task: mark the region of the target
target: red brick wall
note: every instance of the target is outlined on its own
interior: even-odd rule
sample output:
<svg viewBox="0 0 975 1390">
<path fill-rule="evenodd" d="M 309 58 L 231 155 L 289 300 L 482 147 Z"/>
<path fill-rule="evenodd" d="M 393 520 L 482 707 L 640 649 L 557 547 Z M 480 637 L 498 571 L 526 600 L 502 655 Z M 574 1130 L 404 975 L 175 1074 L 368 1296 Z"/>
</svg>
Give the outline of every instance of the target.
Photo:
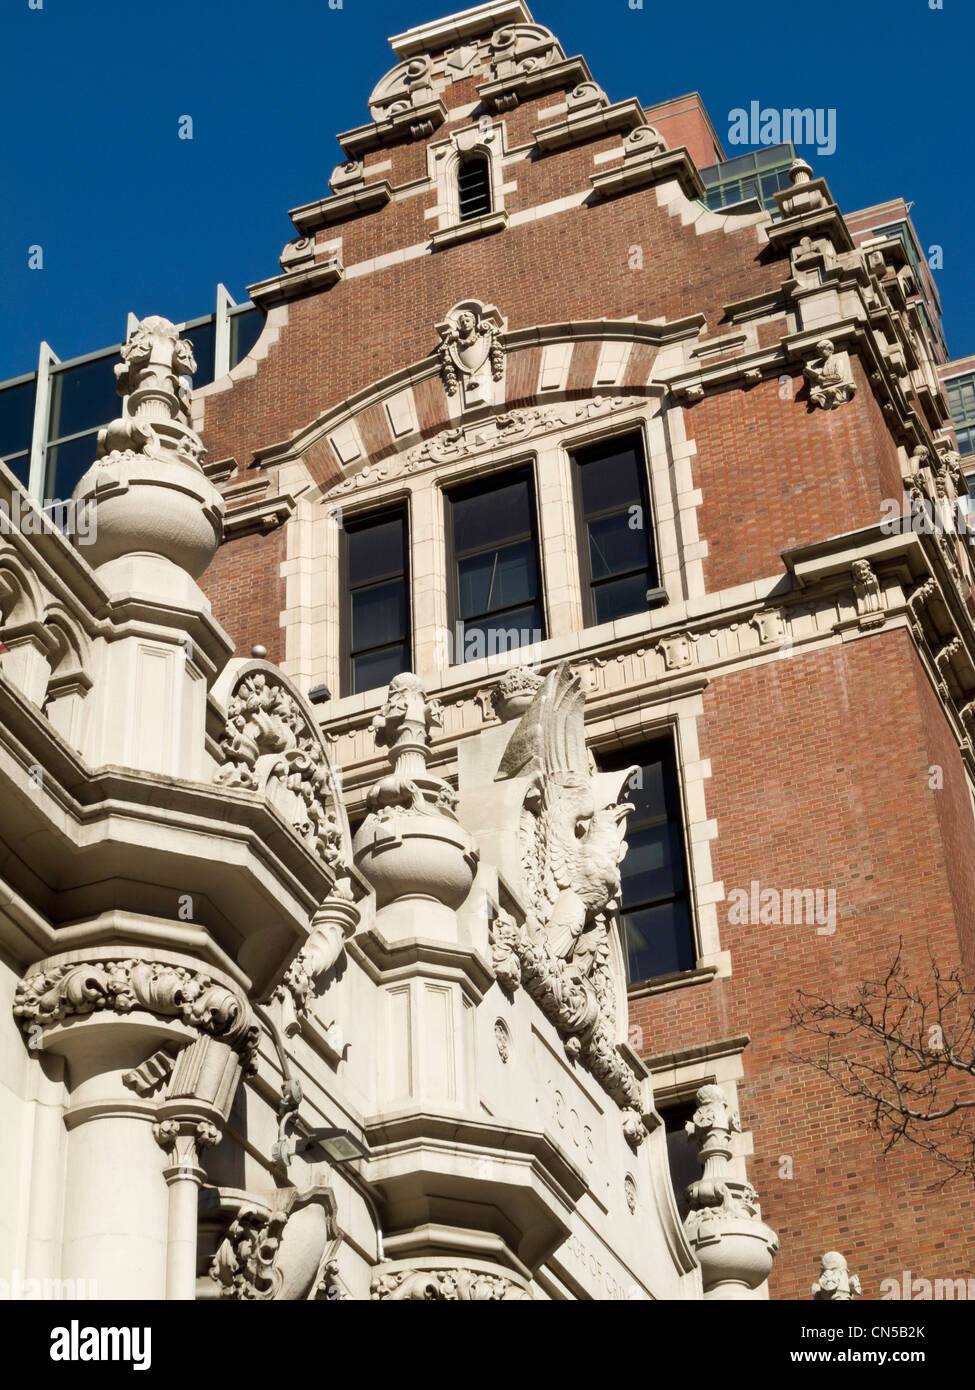
<svg viewBox="0 0 975 1390">
<path fill-rule="evenodd" d="M 798 989 L 846 999 L 863 979 L 878 979 L 903 937 L 906 961 L 926 971 L 928 944 L 944 968 L 959 963 L 958 930 L 971 949 L 975 887 L 975 825 L 960 757 L 907 634 L 881 633 L 811 656 L 800 655 L 716 680 L 706 693 L 701 752 L 711 760 L 713 778 L 705 783 L 708 815 L 718 820 L 718 837 L 712 844 L 714 875 L 726 888 L 836 888 L 836 934 L 821 936 L 813 926 L 738 926 L 727 922 L 727 903 L 718 905 L 721 946 L 732 954 L 732 977 L 631 1003 L 631 1020 L 642 1028 L 645 1055 L 746 1033 L 751 1036 L 739 1090 L 743 1128 L 753 1132 L 754 1156 L 747 1163 L 766 1217 L 782 1243 L 770 1283 L 773 1298 L 806 1298 L 824 1250 L 841 1249 L 863 1281 L 865 1297 L 880 1297 L 880 1281 L 909 1269 L 928 1278 L 967 1276 L 975 1259 L 975 1198 L 969 1185 L 933 1193 L 940 1172 L 931 1161 L 906 1148 L 883 1160 L 877 1138 L 856 1126 L 863 1117 L 830 1082 L 789 1055 L 817 1053 L 818 1041 L 789 1028 L 789 1011 Z M 929 789 L 929 767 L 944 767 L 944 789 Z M 793 1179 L 778 1176 L 783 1155 L 793 1158 Z"/>
<path fill-rule="evenodd" d="M 800 369 L 794 372 L 790 387 L 774 377 L 745 392 L 738 384 L 724 391 L 712 391 L 686 411 L 686 430 L 697 446 L 692 472 L 703 499 L 697 525 L 710 550 L 704 562 L 706 588 L 714 592 L 782 571 L 782 550 L 880 522 L 882 499 L 903 496 L 897 452 L 858 360 L 853 361 L 859 389 L 853 401 L 837 411 L 809 410 Z"/>
<path fill-rule="evenodd" d="M 235 656 L 247 657 L 253 644 L 266 646 L 269 661 L 279 663 L 284 661 L 284 631 L 279 621 L 285 606 L 285 584 L 280 575 L 280 566 L 285 557 L 285 533 L 283 527 L 266 534 L 250 534 L 224 543 L 203 578 L 202 583 L 216 616 L 236 644 Z"/>
</svg>

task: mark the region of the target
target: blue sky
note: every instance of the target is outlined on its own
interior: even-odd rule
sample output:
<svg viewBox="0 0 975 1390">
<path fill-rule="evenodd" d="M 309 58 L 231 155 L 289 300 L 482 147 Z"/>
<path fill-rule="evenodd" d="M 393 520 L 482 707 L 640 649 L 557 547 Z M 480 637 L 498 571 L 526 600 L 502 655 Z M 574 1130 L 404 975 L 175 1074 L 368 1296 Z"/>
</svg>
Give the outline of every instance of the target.
<svg viewBox="0 0 975 1390">
<path fill-rule="evenodd" d="M 34 369 L 39 339 L 46 338 L 62 360 L 123 338 L 126 312 L 161 313 L 177 321 L 211 311 L 219 279 L 241 300 L 247 285 L 276 272 L 281 247 L 293 234 L 286 209 L 327 194 L 328 175 L 341 156 L 333 135 L 367 120 L 366 97 L 394 60 L 385 36 L 462 7 L 439 0 L 343 0 L 339 10 L 323 0 L 46 0 L 0 1 L 0 112 L 2 116 L 0 379 Z M 698 89 L 726 145 L 731 110 L 757 100 L 765 107 L 836 108 L 837 152 L 810 160 L 846 211 L 899 195 L 914 203 L 913 215 L 924 247 L 943 247 L 943 269 L 935 274 L 943 300 L 949 349 L 957 356 L 975 350 L 975 264 L 969 250 L 975 186 L 970 174 L 972 115 L 966 71 L 975 45 L 975 7 L 970 0 L 869 0 L 816 0 L 806 5 L 720 0 L 678 4 L 660 1 L 536 2 L 535 19 L 553 28 L 569 54 L 581 52 L 613 100 L 635 95 L 649 103 Z M 180 116 L 193 116 L 193 140 L 178 139 Z M 28 248 L 43 247 L 43 269 L 28 269 Z"/>
</svg>

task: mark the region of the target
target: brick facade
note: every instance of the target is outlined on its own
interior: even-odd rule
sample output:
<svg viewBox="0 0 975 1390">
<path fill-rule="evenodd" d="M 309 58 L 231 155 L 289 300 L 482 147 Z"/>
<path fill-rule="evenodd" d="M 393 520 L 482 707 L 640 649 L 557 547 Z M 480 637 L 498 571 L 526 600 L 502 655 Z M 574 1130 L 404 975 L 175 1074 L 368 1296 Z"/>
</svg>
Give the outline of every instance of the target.
<svg viewBox="0 0 975 1390">
<path fill-rule="evenodd" d="M 975 685 L 975 632 L 964 606 L 971 583 L 965 556 L 951 569 L 934 539 L 886 551 L 876 531 L 884 499 L 900 497 L 915 449 L 935 445 L 915 392 L 888 376 L 879 340 L 848 329 L 857 288 L 801 289 L 792 256 L 803 234 L 829 238 L 822 284 L 830 286 L 830 259 L 852 254 L 831 211 L 770 242 L 767 215 L 734 218 L 708 214 L 662 173 L 613 196 L 595 196 L 589 178 L 624 166 L 624 129 L 595 133 L 563 148 L 535 151 L 532 132 L 566 118 L 568 86 L 529 94 L 501 112 L 477 104 L 488 68 L 440 90 L 448 120 L 431 134 L 397 139 L 365 154 L 364 186 L 387 179 L 395 194 L 384 206 L 323 225 L 317 232 L 317 266 L 339 247 L 345 276 L 327 289 L 292 296 L 253 372 L 202 395 L 202 435 L 213 460 L 235 459 L 240 478 L 266 478 L 268 497 L 293 486 L 259 455 L 375 387 L 377 395 L 354 414 L 363 454 L 347 467 L 324 436 L 301 448 L 308 527 L 330 486 L 399 454 L 379 384 L 408 376 L 418 428 L 405 440 L 411 447 L 459 421 L 432 365 L 437 325 L 454 303 L 475 296 L 507 317 L 507 334 L 527 333 L 507 351 L 504 409 L 539 405 L 543 336 L 529 331 L 563 324 L 572 355 L 560 400 L 612 395 L 669 401 L 665 438 L 678 503 L 695 490 L 698 541 L 704 588 L 687 583 L 672 621 L 729 626 L 731 606 L 783 603 L 798 632 L 806 601 L 841 584 L 840 538 L 858 532 L 846 548 L 907 593 L 928 574 L 955 593 L 921 619 L 904 601 L 894 617 L 857 629 L 846 558 L 840 614 L 817 643 L 775 661 L 750 648 L 701 672 L 700 758 L 711 764 L 704 787 L 714 880 L 726 891 L 752 883 L 836 889 L 838 923 L 831 937 L 813 927 L 736 927 L 717 903 L 720 969 L 707 978 L 632 1001 L 631 1018 L 650 1059 L 748 1034 L 738 1097 L 753 1150 L 746 1167 L 782 1245 L 770 1286 L 773 1298 L 806 1298 L 824 1249 L 842 1249 L 874 1298 L 880 1280 L 908 1269 L 934 1277 L 967 1275 L 975 1250 L 971 1196 L 932 1190 L 939 1176 L 928 1160 L 906 1149 L 883 1159 L 860 1114 L 829 1083 L 790 1055 L 810 1045 L 788 1027 L 797 988 L 842 993 L 883 972 L 901 938 L 909 961 L 923 965 L 929 945 L 943 967 L 975 963 L 975 828 L 969 784 L 974 759 L 959 712 Z M 242 648 L 259 641 L 307 684 L 312 667 L 291 653 L 284 636 L 320 599 L 294 599 L 284 576 L 306 561 L 309 592 L 321 586 L 314 540 L 289 550 L 290 523 L 228 542 L 204 581 L 216 614 Z M 439 194 L 428 174 L 427 150 L 484 115 L 504 130 L 505 229 L 439 250 L 427 250 Z M 792 342 L 804 333 L 846 334 L 856 395 L 836 409 L 814 409 L 802 374 L 813 348 Z M 602 320 L 631 321 L 634 341 L 623 372 L 609 389 L 595 385 L 602 340 L 571 327 Z M 708 161 L 709 125 L 691 98 L 663 110 L 659 130 L 672 149 L 684 137 L 698 163 Z M 674 675 L 662 666 L 641 688 L 647 728 Z M 324 714 L 338 733 L 376 703 L 365 698 Z M 703 315 L 691 346 L 667 343 L 664 325 Z M 963 655 L 935 659 L 956 628 Z M 702 393 L 683 394 L 683 377 L 701 369 Z M 930 766 L 944 768 L 943 789 L 928 789 Z M 604 667 L 615 649 L 604 633 L 597 646 Z M 810 577 L 799 579 L 790 554 L 801 551 Z M 307 651 L 334 639 L 331 629 L 308 638 Z M 737 334 L 742 341 L 708 352 L 708 342 Z M 793 1178 L 779 1177 L 781 1156 L 792 1158 Z M 623 726 L 608 693 L 605 720 Z M 573 654 L 589 657 L 583 632 Z M 631 621 L 626 652 L 640 640 Z"/>
</svg>

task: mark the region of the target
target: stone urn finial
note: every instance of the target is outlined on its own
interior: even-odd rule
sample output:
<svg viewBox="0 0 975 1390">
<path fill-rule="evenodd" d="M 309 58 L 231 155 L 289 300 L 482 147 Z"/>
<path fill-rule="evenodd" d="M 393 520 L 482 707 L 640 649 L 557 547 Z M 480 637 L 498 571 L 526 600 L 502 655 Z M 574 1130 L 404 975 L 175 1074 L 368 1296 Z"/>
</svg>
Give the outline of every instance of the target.
<svg viewBox="0 0 975 1390">
<path fill-rule="evenodd" d="M 117 390 L 126 399 L 122 415 L 98 432 L 95 463 L 83 476 L 74 492 L 77 509 L 86 515 L 85 533 L 74 536 L 75 543 L 110 586 L 171 598 L 188 575 L 193 582 L 206 570 L 221 540 L 224 502 L 202 471 L 205 449 L 190 423 L 190 377 L 196 368 L 191 345 L 166 318 L 151 315 L 136 325 L 121 352 L 123 361 L 115 367 Z"/>
<path fill-rule="evenodd" d="M 719 1085 L 703 1085 L 696 1094 L 697 1108 L 685 1128 L 689 1138 L 698 1144 L 702 1177 L 688 1187 L 689 1212 L 685 1222 L 685 1234 L 701 1266 L 705 1300 L 745 1300 L 753 1297 L 770 1272 L 779 1241 L 774 1233 L 758 1216 L 757 1193 L 749 1182 L 731 1178 L 729 1172 L 733 1151 L 733 1135 L 741 1132 L 739 1119 Z"/>
<path fill-rule="evenodd" d="M 478 858 L 471 839 L 456 820 L 457 793 L 449 782 L 429 775 L 426 766 L 433 755 L 430 732 L 443 724 L 440 702 L 428 698 L 420 678 L 409 672 L 395 676 L 388 689 L 385 702 L 371 723 L 378 748 L 386 749 L 391 771 L 372 786 L 367 795 L 368 814 L 353 842 L 355 862 L 376 891 L 377 909 L 385 932 L 402 936 L 427 935 L 450 939 L 456 934 L 455 912 L 470 892 Z"/>
</svg>

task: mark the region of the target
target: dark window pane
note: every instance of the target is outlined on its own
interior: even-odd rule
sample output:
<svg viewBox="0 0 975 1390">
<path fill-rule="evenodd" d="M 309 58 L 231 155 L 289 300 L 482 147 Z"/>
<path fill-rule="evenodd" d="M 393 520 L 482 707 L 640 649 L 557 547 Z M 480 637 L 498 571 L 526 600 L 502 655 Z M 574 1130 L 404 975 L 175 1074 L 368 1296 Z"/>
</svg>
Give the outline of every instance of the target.
<svg viewBox="0 0 975 1390">
<path fill-rule="evenodd" d="M 183 329 L 180 336 L 190 341 L 193 346 L 193 352 L 197 365 L 197 370 L 192 379 L 194 385 L 198 387 L 212 382 L 214 378 L 215 362 L 215 322 L 211 320 L 191 329 Z"/>
<path fill-rule="evenodd" d="M 541 608 L 537 603 L 505 611 L 492 618 L 479 621 L 468 621 L 463 623 L 463 649 L 459 656 L 460 661 L 476 660 L 514 650 L 540 642 L 544 639 Z"/>
<path fill-rule="evenodd" d="M 587 522 L 591 576 L 595 580 L 647 567 L 648 561 L 647 531 L 642 523 L 644 519 L 641 508 L 632 512 L 626 511 Z"/>
<path fill-rule="evenodd" d="M 53 500 L 66 500 L 70 498 L 79 480 L 94 462 L 97 441 L 95 432 L 66 443 L 48 448 L 45 492 Z"/>
<path fill-rule="evenodd" d="M 345 582 L 349 599 L 342 633 L 347 653 L 342 682 L 347 694 L 386 685 L 394 675 L 410 668 L 406 540 L 407 526 L 405 513 L 387 513 L 367 520 L 350 523 L 345 536 Z"/>
<path fill-rule="evenodd" d="M 452 499 L 455 552 L 459 555 L 471 550 L 486 549 L 508 539 L 530 535 L 533 530 L 528 482 L 525 478 L 498 486 L 484 488 L 473 494 L 463 494 Z"/>
<path fill-rule="evenodd" d="M 380 651 L 353 658 L 353 693 L 358 693 L 388 685 L 394 676 L 408 669 L 409 662 L 406 648 L 403 643 Z"/>
<path fill-rule="evenodd" d="M 623 914 L 624 941 L 631 980 L 642 980 L 691 969 L 694 961 L 687 907 L 683 900 L 674 900 L 660 905 Z"/>
<path fill-rule="evenodd" d="M 52 372 L 49 438 L 55 439 L 106 425 L 121 414 L 121 400 L 116 389 L 114 366 L 120 359 L 114 350 L 112 354 L 75 367 L 69 367 Z"/>
<path fill-rule="evenodd" d="M 351 528 L 348 533 L 348 583 L 352 586 L 403 573 L 405 565 L 404 543 L 405 527 L 403 517 L 393 517 L 363 527 Z"/>
<path fill-rule="evenodd" d="M 679 827 L 675 822 L 627 831 L 627 852 L 621 874 L 624 902 L 634 904 L 682 893 L 685 887 Z"/>
<path fill-rule="evenodd" d="M 25 487 L 29 481 L 30 463 L 30 455 L 28 453 L 6 458 L 2 462 Z"/>
<path fill-rule="evenodd" d="M 692 968 L 695 960 L 695 948 L 687 887 L 688 883 L 683 838 L 683 820 L 673 743 L 667 738 L 625 748 L 600 757 L 599 765 L 606 770 L 621 770 L 636 764 L 638 769 L 626 782 L 620 798 L 634 805 L 626 826 L 627 851 L 621 866 L 621 925 L 629 979 L 637 981 Z"/>
<path fill-rule="evenodd" d="M 36 384 L 36 378 L 0 391 L 0 456 L 6 460 L 10 456 L 29 450 L 31 445 Z"/>
<path fill-rule="evenodd" d="M 647 609 L 647 592 L 652 586 L 650 572 L 645 570 L 623 579 L 610 581 L 597 585 L 593 590 L 596 623 L 609 622 Z"/>
<path fill-rule="evenodd" d="M 643 502 L 643 489 L 641 484 L 642 458 L 634 447 L 632 439 L 626 443 L 616 440 L 592 449 L 582 451 L 576 456 L 581 474 L 583 507 L 586 515 L 625 507 Z"/>
<path fill-rule="evenodd" d="M 355 653 L 384 645 L 403 638 L 406 630 L 406 613 L 405 590 L 402 580 L 359 590 L 351 594 L 352 628 L 352 647 Z"/>
<path fill-rule="evenodd" d="M 537 597 L 537 576 L 534 547 L 530 540 L 499 550 L 488 551 L 460 561 L 458 565 L 458 577 L 460 617 L 467 618 L 520 604 Z"/>
<path fill-rule="evenodd" d="M 698 1147 L 686 1131 L 685 1126 L 691 1120 L 696 1108 L 693 1103 L 679 1105 L 669 1106 L 660 1111 L 665 1128 L 670 1176 L 679 1213 L 682 1220 L 686 1217 L 689 1207 L 686 1192 L 687 1187 L 701 1177 L 703 1169 L 698 1160 Z"/>
<path fill-rule="evenodd" d="M 256 342 L 264 326 L 265 318 L 259 309 L 255 308 L 231 315 L 230 321 L 230 367 L 236 366 L 250 351 Z"/>
</svg>

